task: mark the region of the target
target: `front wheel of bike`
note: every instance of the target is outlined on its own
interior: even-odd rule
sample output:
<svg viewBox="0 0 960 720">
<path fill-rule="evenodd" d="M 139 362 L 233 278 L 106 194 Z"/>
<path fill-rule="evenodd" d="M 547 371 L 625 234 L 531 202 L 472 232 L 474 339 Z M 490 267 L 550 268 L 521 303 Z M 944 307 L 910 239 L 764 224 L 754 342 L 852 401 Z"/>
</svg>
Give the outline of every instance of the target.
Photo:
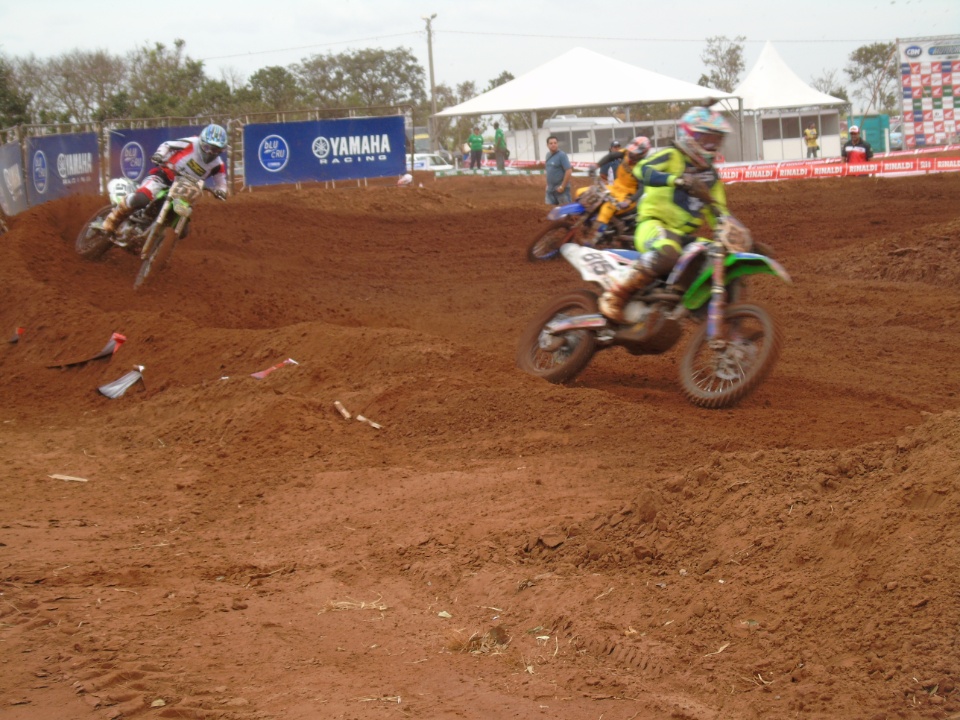
<svg viewBox="0 0 960 720">
<path fill-rule="evenodd" d="M 167 263 L 179 238 L 173 228 L 162 229 L 163 235 L 159 241 L 154 240 L 152 247 L 148 251 L 148 255 L 142 262 L 133 286 L 135 290 L 140 289 L 149 277 L 162 269 Z"/>
<path fill-rule="evenodd" d="M 597 295 L 589 291 L 581 290 L 568 293 L 555 299 L 540 311 L 528 325 L 521 336 L 518 346 L 517 366 L 524 371 L 553 383 L 563 383 L 571 381 L 587 366 L 596 350 L 596 338 L 592 331 L 584 329 L 571 331 L 555 335 L 548 332 L 544 327 L 552 321 L 565 319 L 572 316 L 597 313 Z"/>
<path fill-rule="evenodd" d="M 88 260 L 98 260 L 111 248 L 112 242 L 109 236 L 103 230 L 92 226 L 102 222 L 112 210 L 113 206 L 107 205 L 96 212 L 81 228 L 75 242 L 75 250 L 82 257 Z"/>
<path fill-rule="evenodd" d="M 567 220 L 558 220 L 550 223 L 536 235 L 527 252 L 527 259 L 532 262 L 550 260 L 558 257 L 560 247 L 567 242 L 576 242 L 580 232 L 580 226 Z"/>
<path fill-rule="evenodd" d="M 708 340 L 706 322 L 700 327 L 690 341 L 680 363 L 680 373 L 684 394 L 690 402 L 701 407 L 715 409 L 728 407 L 738 402 L 755 390 L 771 371 L 778 358 L 782 343 L 782 334 L 766 310 L 756 305 L 742 304 L 729 306 L 726 311 L 721 336 L 713 341 Z"/>
</svg>

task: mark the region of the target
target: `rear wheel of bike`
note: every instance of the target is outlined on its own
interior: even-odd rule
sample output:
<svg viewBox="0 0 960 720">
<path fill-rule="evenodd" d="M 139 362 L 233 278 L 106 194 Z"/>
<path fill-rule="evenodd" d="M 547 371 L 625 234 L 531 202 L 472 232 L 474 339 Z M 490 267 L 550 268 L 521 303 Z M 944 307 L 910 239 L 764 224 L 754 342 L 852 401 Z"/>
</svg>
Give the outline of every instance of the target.
<svg viewBox="0 0 960 720">
<path fill-rule="evenodd" d="M 518 345 L 517 364 L 524 371 L 554 383 L 565 383 L 576 377 L 588 364 L 596 349 L 595 335 L 590 330 L 576 330 L 557 335 L 550 334 L 543 328 L 551 321 L 578 315 L 597 313 L 597 296 L 590 291 L 581 290 L 568 293 L 555 299 L 538 313 L 523 332 Z"/>
<path fill-rule="evenodd" d="M 102 257 L 112 245 L 110 237 L 101 230 L 91 227 L 95 222 L 101 222 L 113 209 L 112 205 L 107 205 L 96 212 L 82 227 L 75 241 L 75 251 L 84 258 L 90 260 L 96 260 Z"/>
<path fill-rule="evenodd" d="M 135 290 L 140 288 L 146 281 L 148 277 L 162 269 L 167 263 L 179 238 L 173 228 L 162 229 L 163 235 L 158 242 L 156 239 L 146 258 L 142 261 L 141 266 L 133 286 Z"/>
<path fill-rule="evenodd" d="M 717 348 L 711 347 L 708 340 L 706 322 L 701 326 L 690 341 L 681 361 L 680 374 L 684 393 L 688 400 L 698 406 L 712 409 L 728 407 L 736 403 L 756 389 L 769 373 L 778 358 L 782 343 L 782 334 L 768 313 L 758 305 L 730 305 L 725 312 L 723 335 Z"/>
<path fill-rule="evenodd" d="M 564 220 L 558 220 L 550 223 L 540 232 L 536 236 L 527 251 L 527 259 L 532 262 L 544 261 L 558 257 L 560 247 L 566 242 L 576 242 L 579 235 L 580 228 L 570 221 Z"/>
</svg>

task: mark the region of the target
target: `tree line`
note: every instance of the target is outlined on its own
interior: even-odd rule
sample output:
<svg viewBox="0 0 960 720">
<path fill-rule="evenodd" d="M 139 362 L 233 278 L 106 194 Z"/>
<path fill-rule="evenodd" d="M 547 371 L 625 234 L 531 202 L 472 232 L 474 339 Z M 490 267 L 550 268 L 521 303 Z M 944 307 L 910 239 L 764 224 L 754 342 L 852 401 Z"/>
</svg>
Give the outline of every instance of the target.
<svg viewBox="0 0 960 720">
<path fill-rule="evenodd" d="M 431 103 L 425 84 L 425 72 L 410 49 L 359 49 L 337 53 L 315 54 L 287 66 L 266 66 L 245 79 L 236 72 L 226 72 L 218 79 L 207 76 L 203 62 L 188 56 L 183 39 L 176 39 L 171 47 L 160 42 L 143 46 L 124 55 L 76 49 L 51 58 L 0 56 L 0 129 L 18 125 L 99 122 L 114 118 L 128 118 L 233 116 L 261 112 L 405 105 L 413 108 L 416 125 L 426 125 Z M 899 113 L 899 72 L 894 43 L 877 43 L 856 49 L 845 71 L 854 87 L 854 96 L 873 103 L 875 111 Z M 743 50 L 745 38 L 708 37 L 701 59 L 708 71 L 700 77 L 700 84 L 731 92 L 744 72 Z M 506 70 L 482 87 L 473 81 L 435 87 L 437 110 L 456 105 L 515 78 Z M 437 119 L 435 126 L 440 145 L 452 150 L 464 142 L 478 118 Z M 659 119 L 676 110 L 654 105 L 628 107 L 571 109 L 583 115 L 628 114 L 632 120 Z M 845 88 L 839 83 L 836 71 L 827 71 L 811 85 L 841 99 L 850 99 Z M 508 128 L 523 128 L 527 122 L 524 114 L 508 114 L 504 119 Z"/>
</svg>

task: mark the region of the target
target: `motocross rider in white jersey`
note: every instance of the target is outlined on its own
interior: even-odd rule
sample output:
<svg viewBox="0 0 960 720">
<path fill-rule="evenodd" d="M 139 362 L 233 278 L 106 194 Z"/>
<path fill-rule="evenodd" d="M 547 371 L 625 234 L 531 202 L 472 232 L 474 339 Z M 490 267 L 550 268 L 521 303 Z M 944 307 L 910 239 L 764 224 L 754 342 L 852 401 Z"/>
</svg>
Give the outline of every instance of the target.
<svg viewBox="0 0 960 720">
<path fill-rule="evenodd" d="M 227 144 L 227 135 L 224 128 L 216 124 L 210 124 L 197 136 L 168 141 L 161 144 L 150 159 L 159 167 L 153 168 L 138 189 L 124 198 L 103 221 L 102 231 L 113 234 L 122 220 L 133 212 L 148 205 L 159 191 L 170 186 L 177 175 L 184 175 L 202 180 L 209 180 L 215 195 L 222 200 L 226 198 L 227 187 L 224 163 L 220 156 Z"/>
</svg>

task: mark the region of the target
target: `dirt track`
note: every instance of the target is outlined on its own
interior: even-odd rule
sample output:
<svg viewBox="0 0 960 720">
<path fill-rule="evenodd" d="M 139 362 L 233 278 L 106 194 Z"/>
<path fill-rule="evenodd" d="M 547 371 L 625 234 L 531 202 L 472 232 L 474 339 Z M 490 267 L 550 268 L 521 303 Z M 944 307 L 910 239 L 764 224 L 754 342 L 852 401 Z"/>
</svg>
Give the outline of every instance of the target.
<svg viewBox="0 0 960 720">
<path fill-rule="evenodd" d="M 909 179 L 852 179 L 730 186 L 731 206 L 758 238 L 773 245 L 796 284 L 761 278 L 751 296 L 774 310 L 786 329 L 782 359 L 761 389 L 733 410 L 702 411 L 681 399 L 676 350 L 652 359 L 602 352 L 574 386 L 554 387 L 514 368 L 515 342 L 528 318 L 550 297 L 581 283 L 565 263 L 528 264 L 523 253 L 545 214 L 539 178 L 424 178 L 424 189 L 263 190 L 199 207 L 192 233 L 154 285 L 134 294 L 135 258 L 115 251 L 100 263 L 85 262 L 72 251 L 73 235 L 103 200 L 82 197 L 41 206 L 15 219 L 0 241 L 0 340 L 25 327 L 20 344 L 0 344 L 0 716 L 14 720 L 138 717 L 312 720 L 316 718 L 651 719 L 960 717 L 960 370 L 960 173 Z M 94 391 L 138 364 L 145 365 L 145 388 L 110 401 Z M 97 353 L 116 330 L 129 338 L 112 359 L 62 371 L 46 367 Z M 337 414 L 335 400 L 383 425 L 380 431 Z M 289 357 L 299 362 L 258 381 L 248 376 Z"/>
</svg>

